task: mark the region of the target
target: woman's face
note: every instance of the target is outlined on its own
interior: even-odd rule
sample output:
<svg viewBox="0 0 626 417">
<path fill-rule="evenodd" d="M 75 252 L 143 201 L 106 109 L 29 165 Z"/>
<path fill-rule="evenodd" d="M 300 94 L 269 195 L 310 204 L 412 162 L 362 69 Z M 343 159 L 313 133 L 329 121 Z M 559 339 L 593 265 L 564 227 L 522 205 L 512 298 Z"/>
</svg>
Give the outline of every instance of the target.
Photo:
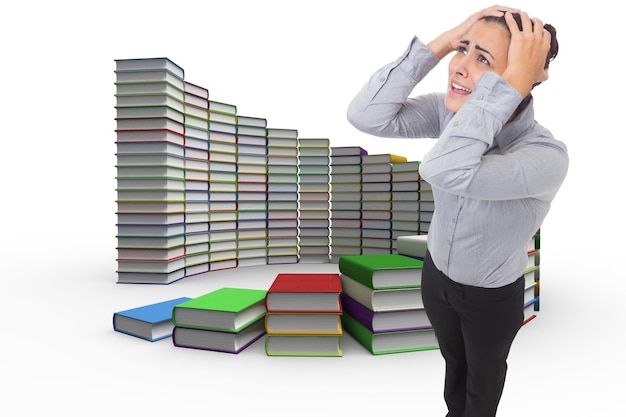
<svg viewBox="0 0 626 417">
<path fill-rule="evenodd" d="M 447 109 L 453 112 L 457 112 L 465 102 L 484 71 L 491 71 L 499 74 L 503 73 L 507 66 L 508 50 L 510 42 L 510 35 L 506 29 L 497 23 L 492 22 L 478 21 L 470 30 L 457 46 L 457 52 L 451 59 L 449 66 L 449 81 L 445 104 Z"/>
</svg>

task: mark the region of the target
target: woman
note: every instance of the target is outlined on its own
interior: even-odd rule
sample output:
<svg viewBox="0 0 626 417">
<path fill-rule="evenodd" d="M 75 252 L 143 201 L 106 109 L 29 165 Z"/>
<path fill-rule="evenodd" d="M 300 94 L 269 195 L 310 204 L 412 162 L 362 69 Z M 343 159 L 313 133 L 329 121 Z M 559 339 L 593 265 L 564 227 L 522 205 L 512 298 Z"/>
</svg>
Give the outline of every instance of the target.
<svg viewBox="0 0 626 417">
<path fill-rule="evenodd" d="M 407 138 L 438 138 L 434 146 L 424 157 L 420 167 L 421 176 L 432 185 L 435 202 L 435 210 L 428 233 L 428 248 L 423 269 L 422 292 L 425 309 L 437 336 L 446 365 L 444 397 L 448 407 L 448 417 L 494 417 L 502 394 L 507 367 L 506 360 L 513 340 L 523 321 L 523 274 L 527 260 L 527 244 L 544 219 L 567 173 L 568 159 L 566 146 L 535 121 L 531 89 L 548 78 L 548 64 L 558 53 L 555 29 L 517 9 L 494 6 L 475 13 L 455 28 L 443 33 L 427 45 L 414 38 L 406 52 L 399 59 L 377 71 L 353 100 L 348 109 L 348 119 L 356 128 L 376 136 Z M 426 94 L 408 98 L 416 84 L 446 56 L 451 52 L 447 93 Z"/>
</svg>

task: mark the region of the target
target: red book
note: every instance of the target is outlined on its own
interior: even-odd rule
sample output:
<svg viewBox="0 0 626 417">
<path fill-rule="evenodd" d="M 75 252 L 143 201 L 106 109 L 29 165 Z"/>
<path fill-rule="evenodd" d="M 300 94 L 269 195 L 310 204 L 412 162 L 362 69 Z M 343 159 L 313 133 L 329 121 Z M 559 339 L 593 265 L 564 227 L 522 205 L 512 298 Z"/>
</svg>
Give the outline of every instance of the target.
<svg viewBox="0 0 626 417">
<path fill-rule="evenodd" d="M 293 312 L 342 313 L 341 298 L 342 289 L 340 275 L 333 273 L 279 273 L 269 289 L 266 298 L 266 308 L 268 312 Z"/>
</svg>

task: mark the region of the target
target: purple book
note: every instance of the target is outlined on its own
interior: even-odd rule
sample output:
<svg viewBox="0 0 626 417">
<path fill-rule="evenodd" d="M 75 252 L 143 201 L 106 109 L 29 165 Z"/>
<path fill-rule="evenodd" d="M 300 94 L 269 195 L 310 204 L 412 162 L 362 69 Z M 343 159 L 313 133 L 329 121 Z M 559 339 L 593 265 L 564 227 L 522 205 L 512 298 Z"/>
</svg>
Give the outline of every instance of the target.
<svg viewBox="0 0 626 417">
<path fill-rule="evenodd" d="M 342 293 L 341 298 L 344 313 L 347 313 L 367 328 L 374 333 L 424 329 L 428 329 L 432 328 L 431 324 L 424 309 L 397 310 L 380 312 L 374 312 L 358 302 L 345 293 Z"/>
<path fill-rule="evenodd" d="M 265 316 L 262 317 L 238 332 L 228 332 L 204 329 L 200 329 L 180 327 L 174 327 L 172 338 L 174 346 L 178 347 L 205 350 L 228 353 L 238 354 L 266 334 L 265 329 Z"/>
</svg>

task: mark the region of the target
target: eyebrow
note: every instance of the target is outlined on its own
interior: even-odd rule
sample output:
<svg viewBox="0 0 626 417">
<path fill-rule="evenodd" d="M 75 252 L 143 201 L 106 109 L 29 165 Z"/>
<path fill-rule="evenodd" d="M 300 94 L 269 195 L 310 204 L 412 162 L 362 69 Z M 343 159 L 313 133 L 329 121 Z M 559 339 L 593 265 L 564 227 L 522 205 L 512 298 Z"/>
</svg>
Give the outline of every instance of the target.
<svg viewBox="0 0 626 417">
<path fill-rule="evenodd" d="M 492 59 L 495 59 L 495 57 L 487 50 L 478 45 L 475 46 L 476 49 L 485 53 L 492 57 Z M 465 45 L 468 46 L 469 46 L 470 42 L 467 40 L 461 40 L 460 43 Z"/>
</svg>

